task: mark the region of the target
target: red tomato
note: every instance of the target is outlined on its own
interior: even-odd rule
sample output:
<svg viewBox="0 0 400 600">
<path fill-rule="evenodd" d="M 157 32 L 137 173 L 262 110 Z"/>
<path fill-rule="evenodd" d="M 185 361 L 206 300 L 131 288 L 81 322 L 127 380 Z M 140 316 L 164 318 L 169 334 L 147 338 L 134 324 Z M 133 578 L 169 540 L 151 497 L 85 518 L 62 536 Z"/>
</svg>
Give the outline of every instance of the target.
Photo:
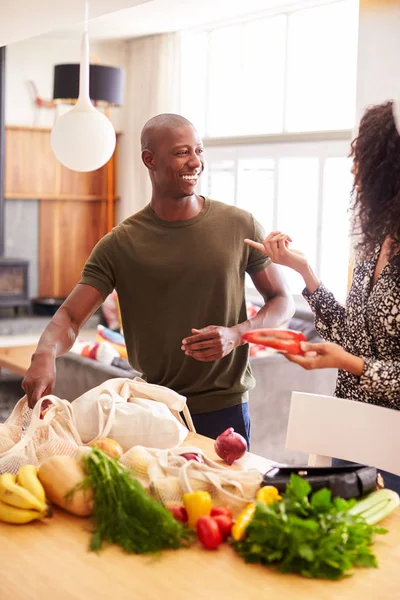
<svg viewBox="0 0 400 600">
<path fill-rule="evenodd" d="M 168 506 L 168 510 L 172 513 L 173 517 L 178 521 L 185 523 L 188 521 L 188 517 L 187 512 L 185 507 L 176 505 L 170 505 L 172 506 Z"/>
<path fill-rule="evenodd" d="M 210 549 L 214 549 L 218 547 L 222 542 L 222 536 L 218 525 L 216 521 L 210 516 L 203 516 L 198 519 L 196 528 L 197 530 L 198 539 L 205 548 Z"/>
<path fill-rule="evenodd" d="M 290 354 L 304 354 L 300 346 L 300 342 L 305 342 L 306 338 L 302 332 L 292 330 L 276 329 L 259 329 L 257 330 L 249 331 L 243 334 L 242 337 L 245 341 L 260 345 L 269 347 Z"/>
<path fill-rule="evenodd" d="M 229 517 L 232 521 L 232 512 L 230 508 L 222 506 L 213 506 L 211 510 L 211 516 L 213 517 L 221 515 Z"/>
<path fill-rule="evenodd" d="M 231 518 L 229 516 L 225 515 L 219 515 L 212 517 L 217 524 L 221 534 L 223 540 L 225 541 L 231 534 L 232 527 L 233 523 Z"/>
</svg>

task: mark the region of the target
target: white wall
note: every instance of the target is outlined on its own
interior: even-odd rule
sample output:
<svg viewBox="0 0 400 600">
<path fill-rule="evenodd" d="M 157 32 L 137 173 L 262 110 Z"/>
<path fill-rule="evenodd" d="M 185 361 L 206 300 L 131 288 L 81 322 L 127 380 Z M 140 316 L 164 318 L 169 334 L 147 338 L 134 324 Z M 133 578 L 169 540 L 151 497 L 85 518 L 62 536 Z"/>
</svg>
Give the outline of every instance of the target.
<svg viewBox="0 0 400 600">
<path fill-rule="evenodd" d="M 56 114 L 55 110 L 42 108 L 38 110 L 33 101 L 33 96 L 28 84 L 29 80 L 33 80 L 37 86 L 39 95 L 46 99 L 52 99 L 54 67 L 58 63 L 79 62 L 80 58 L 80 36 L 67 40 L 45 39 L 37 38 L 12 44 L 6 48 L 6 96 L 5 117 L 7 125 L 18 125 L 52 127 Z M 102 64 L 126 68 L 126 44 L 122 42 L 109 42 L 105 43 L 91 43 L 90 52 L 96 55 Z M 116 108 L 110 110 L 110 116 L 117 131 L 121 131 L 123 126 L 124 108 Z M 67 106 L 58 108 L 60 115 L 62 111 L 68 110 Z"/>
<path fill-rule="evenodd" d="M 392 0 L 360 0 L 359 41 L 357 88 L 357 120 L 358 122 L 367 106 L 395 98 L 400 100 L 400 2 Z"/>
</svg>

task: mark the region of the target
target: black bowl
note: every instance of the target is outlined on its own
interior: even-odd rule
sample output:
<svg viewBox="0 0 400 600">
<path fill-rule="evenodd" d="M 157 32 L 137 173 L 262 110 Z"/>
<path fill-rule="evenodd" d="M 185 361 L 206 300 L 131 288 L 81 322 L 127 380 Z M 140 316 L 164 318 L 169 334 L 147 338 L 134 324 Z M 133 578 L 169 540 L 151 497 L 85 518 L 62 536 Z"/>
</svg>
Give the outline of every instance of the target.
<svg viewBox="0 0 400 600">
<path fill-rule="evenodd" d="M 38 297 L 31 300 L 33 313 L 40 316 L 53 316 L 66 298 L 54 297 Z"/>
</svg>

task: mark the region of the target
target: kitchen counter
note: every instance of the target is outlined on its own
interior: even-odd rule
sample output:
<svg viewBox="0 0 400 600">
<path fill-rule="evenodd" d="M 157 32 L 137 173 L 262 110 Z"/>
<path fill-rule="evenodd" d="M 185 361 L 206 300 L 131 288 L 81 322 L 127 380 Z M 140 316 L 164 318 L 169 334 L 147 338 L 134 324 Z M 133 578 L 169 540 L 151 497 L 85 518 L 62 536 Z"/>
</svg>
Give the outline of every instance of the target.
<svg viewBox="0 0 400 600">
<path fill-rule="evenodd" d="M 396 511 L 381 524 L 389 529 L 388 535 L 377 536 L 374 548 L 378 558 L 379 569 L 358 569 L 353 576 L 338 582 L 311 580 L 296 576 L 280 574 L 269 568 L 246 564 L 226 543 L 214 551 L 208 551 L 195 544 L 192 548 L 165 552 L 157 557 L 126 555 L 116 546 L 106 548 L 98 554 L 87 551 L 90 538 L 90 521 L 73 516 L 56 509 L 53 519 L 17 526 L 0 523 L 0 600 L 112 600 L 215 600 L 257 600 L 269 598 L 283 600 L 344 600 L 377 599 L 394 600 L 399 598 L 400 530 L 400 510 Z M 215 460 L 213 441 L 196 434 L 190 434 L 184 445 L 197 445 Z M 244 460 L 244 464 L 266 470 L 270 462 L 249 453 Z"/>
</svg>

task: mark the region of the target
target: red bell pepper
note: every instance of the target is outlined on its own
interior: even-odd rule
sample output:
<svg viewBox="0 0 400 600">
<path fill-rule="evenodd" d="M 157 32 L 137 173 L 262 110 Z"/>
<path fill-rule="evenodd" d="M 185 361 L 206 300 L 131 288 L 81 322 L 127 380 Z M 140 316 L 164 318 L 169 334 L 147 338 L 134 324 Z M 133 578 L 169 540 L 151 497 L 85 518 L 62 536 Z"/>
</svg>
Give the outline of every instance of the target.
<svg viewBox="0 0 400 600">
<path fill-rule="evenodd" d="M 304 354 L 300 346 L 300 342 L 306 342 L 306 338 L 302 332 L 286 329 L 259 329 L 257 330 L 249 331 L 243 334 L 242 337 L 245 341 L 256 344 L 269 347 L 288 354 Z"/>
</svg>

